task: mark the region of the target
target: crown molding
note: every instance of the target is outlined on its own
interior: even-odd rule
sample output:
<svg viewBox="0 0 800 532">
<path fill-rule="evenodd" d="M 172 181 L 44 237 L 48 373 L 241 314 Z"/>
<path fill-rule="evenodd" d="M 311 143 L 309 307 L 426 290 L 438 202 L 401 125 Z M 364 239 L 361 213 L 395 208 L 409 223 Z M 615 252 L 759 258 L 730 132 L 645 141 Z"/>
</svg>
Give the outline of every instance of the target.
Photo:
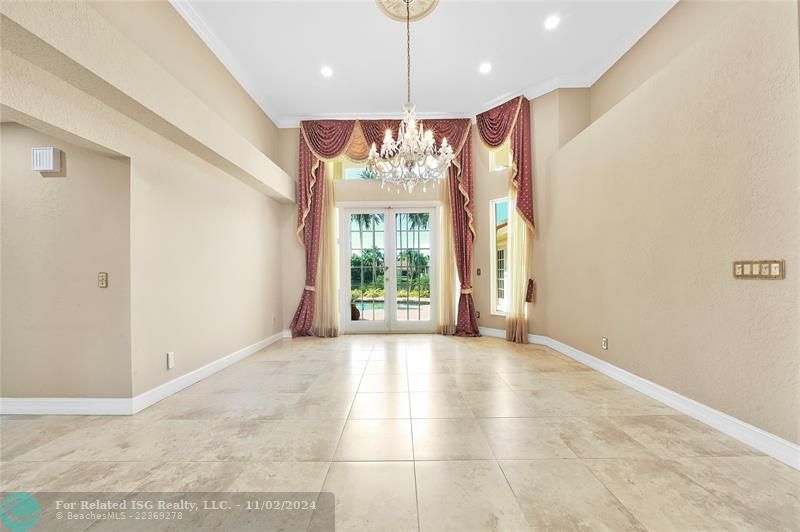
<svg viewBox="0 0 800 532">
<path fill-rule="evenodd" d="M 276 122 L 279 128 L 298 128 L 302 120 L 400 120 L 404 117 L 402 112 L 388 112 L 384 113 L 334 113 L 311 116 L 299 116 L 285 117 Z M 468 113 L 452 113 L 424 112 L 415 114 L 419 120 L 434 119 L 457 119 L 462 118 L 474 119 L 474 114 Z"/>
</svg>

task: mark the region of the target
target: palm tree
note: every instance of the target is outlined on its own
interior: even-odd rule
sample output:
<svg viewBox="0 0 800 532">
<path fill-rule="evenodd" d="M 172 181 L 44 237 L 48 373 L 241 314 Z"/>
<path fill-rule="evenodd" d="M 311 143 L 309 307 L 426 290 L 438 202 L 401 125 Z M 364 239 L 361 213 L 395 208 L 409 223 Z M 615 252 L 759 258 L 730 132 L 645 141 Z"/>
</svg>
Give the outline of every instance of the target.
<svg viewBox="0 0 800 532">
<path fill-rule="evenodd" d="M 409 229 L 419 229 L 423 231 L 427 230 L 429 225 L 429 218 L 430 218 L 428 213 L 408 213 L 409 221 Z"/>
<path fill-rule="evenodd" d="M 364 258 L 368 257 L 367 250 L 364 245 L 363 234 L 365 230 L 369 230 L 377 226 L 383 222 L 383 215 L 376 213 L 361 213 L 352 215 L 351 220 L 355 220 L 358 226 L 359 234 L 359 244 L 362 249 L 362 256 L 360 259 L 360 274 L 361 288 L 363 291 L 364 281 Z M 378 251 L 373 242 L 372 248 L 376 253 L 371 257 L 377 260 L 383 260 L 378 258 Z M 373 270 L 372 275 L 373 283 L 376 276 L 374 271 L 379 265 L 374 261 L 372 265 Z"/>
</svg>

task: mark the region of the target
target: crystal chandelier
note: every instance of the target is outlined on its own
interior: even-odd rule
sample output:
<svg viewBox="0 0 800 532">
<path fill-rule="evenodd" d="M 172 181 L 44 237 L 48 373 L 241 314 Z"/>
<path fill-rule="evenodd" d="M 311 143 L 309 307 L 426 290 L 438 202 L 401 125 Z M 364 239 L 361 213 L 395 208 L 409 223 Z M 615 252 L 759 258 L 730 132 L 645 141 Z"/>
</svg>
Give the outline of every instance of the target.
<svg viewBox="0 0 800 532">
<path fill-rule="evenodd" d="M 424 130 L 422 122 L 416 120 L 415 107 L 411 100 L 410 18 L 410 3 L 414 0 L 402 0 L 406 5 L 407 55 L 407 99 L 402 120 L 399 127 L 397 141 L 393 138 L 391 130 L 386 131 L 380 151 L 372 143 L 367 162 L 367 167 L 370 172 L 382 181 L 382 187 L 397 187 L 398 193 L 401 187 L 410 193 L 416 185 L 426 185 L 430 182 L 438 184 L 454 158 L 454 151 L 445 138 L 442 139 L 441 146 L 437 148 L 433 133 L 430 129 Z"/>
</svg>

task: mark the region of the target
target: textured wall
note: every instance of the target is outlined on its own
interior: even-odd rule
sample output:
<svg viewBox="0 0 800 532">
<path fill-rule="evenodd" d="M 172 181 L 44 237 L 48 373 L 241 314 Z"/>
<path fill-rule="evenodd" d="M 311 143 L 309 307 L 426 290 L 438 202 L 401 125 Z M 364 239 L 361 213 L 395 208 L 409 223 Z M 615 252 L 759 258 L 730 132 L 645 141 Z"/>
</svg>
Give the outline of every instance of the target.
<svg viewBox="0 0 800 532">
<path fill-rule="evenodd" d="M 711 31 L 744 4 L 737 1 L 681 0 L 657 23 L 591 87 L 591 121 L 597 119 L 659 71 L 675 57 Z M 772 3 L 776 0 L 765 0 L 757 3 L 767 4 Z"/>
<path fill-rule="evenodd" d="M 90 1 L 91 6 L 112 23 L 123 34 L 162 66 L 184 86 L 188 88 L 261 151 L 275 161 L 278 151 L 278 128 L 230 74 L 227 69 L 166 0 L 134 1 L 106 1 Z"/>
<path fill-rule="evenodd" d="M 128 160 L 85 149 L 13 123 L 3 123 L 0 127 L 0 181 L 2 185 L 2 218 L 0 222 L 2 249 L 2 395 L 8 397 L 62 396 L 125 397 L 131 393 L 130 345 L 130 168 Z M 58 177 L 45 177 L 31 170 L 31 148 L 35 146 L 55 146 L 64 152 L 64 163 Z M 109 272 L 109 288 L 97 288 L 98 271 Z"/>
<path fill-rule="evenodd" d="M 132 372 L 125 390 L 138 394 L 277 333 L 281 328 L 281 243 L 282 205 L 220 168 L 154 131 L 122 110 L 112 101 L 105 101 L 61 77 L 60 64 L 47 47 L 17 51 L 27 54 L 24 58 L 3 46 L 0 64 L 3 81 L 0 100 L 7 110 L 37 126 L 44 126 L 63 135 L 83 138 L 131 158 L 130 244 L 131 270 L 131 357 L 126 365 L 114 365 L 115 372 Z M 228 145 L 235 153 L 254 154 L 259 166 L 268 165 L 287 179 L 280 169 L 240 137 L 226 136 Z M 152 101 L 164 104 L 173 98 L 174 77 L 166 87 L 147 83 L 147 72 L 139 85 Z M 202 131 L 216 135 L 213 123 L 229 127 L 209 112 L 193 119 L 191 109 L 181 108 L 193 123 L 213 124 Z M 158 77 L 165 73 L 140 50 L 130 56 L 137 59 L 137 68 L 153 68 Z M 102 35 L 122 38 L 104 24 L 102 17 L 87 14 L 87 19 Z M 53 38 L 68 38 L 74 28 L 56 25 L 41 30 Z M 51 19 L 33 17 L 25 6 L 14 6 L 14 13 L 31 24 Z M 124 67 L 116 57 L 103 67 L 125 77 Z M 164 362 L 167 351 L 176 352 L 176 368 L 168 371 Z M 96 49 L 99 57 L 105 50 L 75 42 L 86 55 Z M 53 4 L 53 9 L 86 9 L 78 4 Z M 70 359 L 71 352 L 52 352 L 58 361 Z M 42 390 L 41 396 L 59 396 L 60 389 Z M 97 396 L 94 389 L 79 392 L 85 397 Z M 4 366 L 3 379 L 15 379 Z M 98 380 L 114 377 L 98 375 Z"/>
<path fill-rule="evenodd" d="M 548 335 L 664 386 L 787 439 L 800 442 L 800 318 L 797 268 L 800 246 L 798 215 L 800 183 L 800 86 L 797 7 L 795 3 L 756 3 L 736 10 L 563 147 L 551 160 L 548 181 L 547 276 L 547 323 Z M 736 281 L 731 276 L 731 261 L 750 258 L 786 258 L 788 279 L 781 281 Z M 602 335 L 610 338 L 610 350 L 602 351 L 599 347 Z"/>
</svg>

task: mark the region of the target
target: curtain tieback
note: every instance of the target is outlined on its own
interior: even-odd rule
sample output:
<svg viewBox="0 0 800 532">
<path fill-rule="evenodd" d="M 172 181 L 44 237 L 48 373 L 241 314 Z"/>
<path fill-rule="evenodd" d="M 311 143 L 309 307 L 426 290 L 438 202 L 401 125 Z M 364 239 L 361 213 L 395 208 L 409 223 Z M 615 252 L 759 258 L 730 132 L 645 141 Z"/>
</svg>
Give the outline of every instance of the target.
<svg viewBox="0 0 800 532">
<path fill-rule="evenodd" d="M 317 289 L 314 286 L 306 285 L 304 286 L 304 290 L 310 291 L 314 291 Z"/>
<path fill-rule="evenodd" d="M 460 293 L 463 294 L 472 294 L 473 292 L 473 288 L 469 287 L 470 288 L 461 288 Z"/>
</svg>

